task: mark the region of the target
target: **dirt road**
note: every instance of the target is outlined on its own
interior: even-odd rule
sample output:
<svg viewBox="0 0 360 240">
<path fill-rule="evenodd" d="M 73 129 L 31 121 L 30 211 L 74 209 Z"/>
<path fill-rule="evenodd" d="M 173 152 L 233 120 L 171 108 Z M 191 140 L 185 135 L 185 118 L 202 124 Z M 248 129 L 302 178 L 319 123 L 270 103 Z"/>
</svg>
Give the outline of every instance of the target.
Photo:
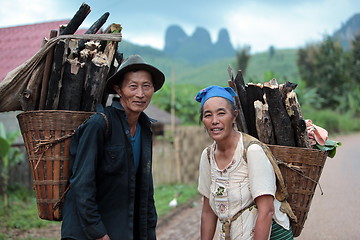
<svg viewBox="0 0 360 240">
<path fill-rule="evenodd" d="M 355 240 L 360 238 L 360 189 L 359 185 L 360 179 L 360 134 L 356 134 L 349 136 L 336 138 L 336 140 L 341 141 L 343 145 L 339 148 L 336 156 L 332 159 L 328 158 L 321 176 L 320 183 L 325 195 L 321 195 L 318 187 L 313 199 L 309 214 L 302 233 L 297 239 L 302 240 L 315 239 L 338 240 L 340 239 Z"/>
<path fill-rule="evenodd" d="M 313 199 L 308 217 L 301 235 L 295 239 L 302 240 L 337 240 L 342 239 L 355 240 L 360 238 L 360 189 L 359 185 L 360 179 L 360 134 L 355 134 L 348 136 L 335 138 L 344 145 L 340 146 L 334 159 L 328 158 L 320 179 L 320 184 L 325 194 L 321 194 L 318 187 Z M 168 220 L 166 224 L 159 226 L 158 231 L 158 240 L 195 240 L 199 239 L 199 228 L 201 207 L 201 203 L 199 200 L 196 206 L 179 211 L 173 218 Z"/>
</svg>

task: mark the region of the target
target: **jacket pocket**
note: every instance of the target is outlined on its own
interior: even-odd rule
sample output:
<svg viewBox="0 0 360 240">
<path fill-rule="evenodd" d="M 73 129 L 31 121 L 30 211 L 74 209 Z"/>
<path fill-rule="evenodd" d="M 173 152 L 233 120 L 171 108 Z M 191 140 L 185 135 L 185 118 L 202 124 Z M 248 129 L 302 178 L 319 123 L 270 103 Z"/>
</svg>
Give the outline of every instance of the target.
<svg viewBox="0 0 360 240">
<path fill-rule="evenodd" d="M 102 166 L 105 174 L 110 175 L 117 175 L 121 174 L 125 171 L 127 158 L 125 146 L 115 145 L 117 146 L 107 146 L 105 149 L 105 157 Z"/>
</svg>

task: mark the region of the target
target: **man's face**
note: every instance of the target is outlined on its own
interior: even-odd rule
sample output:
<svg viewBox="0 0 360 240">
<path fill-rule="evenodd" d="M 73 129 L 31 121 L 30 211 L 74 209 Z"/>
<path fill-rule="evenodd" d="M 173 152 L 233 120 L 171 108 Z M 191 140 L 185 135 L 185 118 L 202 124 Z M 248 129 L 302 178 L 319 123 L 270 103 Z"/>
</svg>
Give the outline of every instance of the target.
<svg viewBox="0 0 360 240">
<path fill-rule="evenodd" d="M 139 71 L 125 73 L 123 80 L 120 88 L 118 85 L 114 85 L 114 89 L 120 97 L 120 102 L 124 108 L 128 116 L 132 114 L 139 114 L 146 109 L 149 104 L 154 93 L 154 88 L 151 75 L 149 72 L 142 70 L 137 70 Z"/>
</svg>

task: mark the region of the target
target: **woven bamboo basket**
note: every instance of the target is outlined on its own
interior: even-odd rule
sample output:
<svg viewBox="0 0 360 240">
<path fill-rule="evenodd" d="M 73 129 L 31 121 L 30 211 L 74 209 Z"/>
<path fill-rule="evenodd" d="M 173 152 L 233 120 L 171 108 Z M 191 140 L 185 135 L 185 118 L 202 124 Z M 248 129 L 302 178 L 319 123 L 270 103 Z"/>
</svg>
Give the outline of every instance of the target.
<svg viewBox="0 0 360 240">
<path fill-rule="evenodd" d="M 38 111 L 29 111 L 21 113 L 17 116 L 21 132 L 24 140 L 32 174 L 34 188 L 36 195 L 38 214 L 41 219 L 56 221 L 62 220 L 62 197 L 68 186 L 69 170 L 69 149 L 71 137 L 75 129 L 89 117 L 92 113 L 88 112 L 55 110 L 40 110 Z"/>
<path fill-rule="evenodd" d="M 299 236 L 304 226 L 311 204 L 312 199 L 321 174 L 328 154 L 326 152 L 314 149 L 273 145 L 268 145 L 272 153 L 278 161 L 280 170 L 282 174 L 289 196 L 288 201 L 297 218 L 297 222 L 291 222 L 294 237 Z"/>
</svg>

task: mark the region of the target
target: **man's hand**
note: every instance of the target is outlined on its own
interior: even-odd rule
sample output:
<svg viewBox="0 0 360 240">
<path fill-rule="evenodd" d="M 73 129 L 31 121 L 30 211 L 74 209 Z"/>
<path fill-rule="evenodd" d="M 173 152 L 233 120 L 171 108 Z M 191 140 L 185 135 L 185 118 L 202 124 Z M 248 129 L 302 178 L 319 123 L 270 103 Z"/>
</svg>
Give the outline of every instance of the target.
<svg viewBox="0 0 360 240">
<path fill-rule="evenodd" d="M 98 240 L 111 240 L 109 236 L 107 234 L 102 237 L 97 239 Z"/>
</svg>

